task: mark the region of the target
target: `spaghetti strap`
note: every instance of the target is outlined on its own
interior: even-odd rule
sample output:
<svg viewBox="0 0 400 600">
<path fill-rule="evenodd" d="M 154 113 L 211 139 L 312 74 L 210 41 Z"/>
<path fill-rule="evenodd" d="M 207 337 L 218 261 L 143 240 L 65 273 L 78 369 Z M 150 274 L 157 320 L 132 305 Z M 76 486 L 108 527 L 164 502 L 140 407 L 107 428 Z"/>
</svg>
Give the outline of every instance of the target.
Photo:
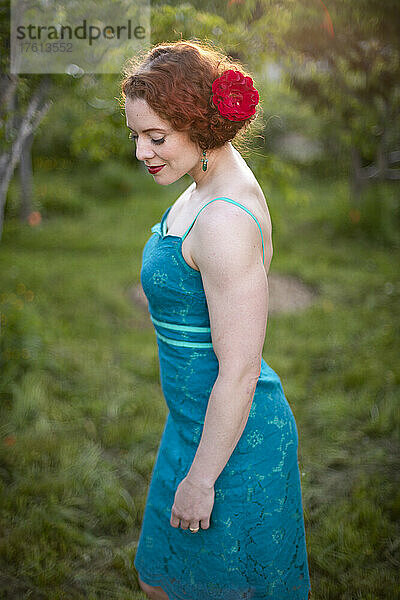
<svg viewBox="0 0 400 600">
<path fill-rule="evenodd" d="M 182 242 L 188 234 L 195 222 L 197 218 L 200 213 L 207 205 L 216 200 L 224 200 L 228 202 L 236 205 L 244 209 L 247 213 L 251 215 L 256 222 L 260 231 L 261 235 L 262 242 L 263 256 L 263 264 L 264 262 L 264 254 L 265 256 L 264 247 L 264 243 L 262 230 L 258 221 L 256 217 L 252 213 L 251 211 L 241 204 L 231 199 L 224 197 L 218 197 L 206 203 L 199 211 L 191 224 L 185 233 L 182 237 Z"/>
</svg>

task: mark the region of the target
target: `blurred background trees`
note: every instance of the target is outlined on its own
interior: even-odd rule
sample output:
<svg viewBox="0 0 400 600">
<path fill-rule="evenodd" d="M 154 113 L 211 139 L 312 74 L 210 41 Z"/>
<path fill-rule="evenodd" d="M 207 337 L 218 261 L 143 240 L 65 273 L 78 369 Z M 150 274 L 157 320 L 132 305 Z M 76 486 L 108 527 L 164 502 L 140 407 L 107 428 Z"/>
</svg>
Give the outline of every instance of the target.
<svg viewBox="0 0 400 600">
<path fill-rule="evenodd" d="M 348 0 L 336 0 L 327 6 L 320 0 L 242 0 L 187 2 L 153 0 L 151 16 L 151 43 L 179 39 L 206 39 L 241 61 L 251 70 L 260 89 L 264 114 L 261 135 L 256 138 L 252 163 L 268 169 L 270 177 L 277 177 L 280 169 L 271 166 L 280 162 L 284 180 L 292 168 L 309 169 L 327 173 L 344 173 L 349 179 L 349 200 L 357 214 L 361 208 L 366 184 L 389 181 L 398 189 L 400 148 L 399 34 L 400 18 L 396 0 L 389 0 L 383 4 L 369 0 L 353 3 Z M 128 161 L 131 155 L 126 139 L 122 112 L 117 100 L 119 93 L 118 76 L 83 74 L 49 76 L 31 75 L 8 75 L 8 53 L 3 51 L 1 57 L 1 159 L 2 177 L 0 203 L 2 216 L 11 176 L 19 162 L 20 210 L 10 206 L 9 215 L 19 213 L 19 218 L 26 221 L 32 211 L 31 202 L 41 211 L 31 183 L 29 154 L 34 146 L 34 161 L 78 161 L 100 165 L 110 160 Z M 6 48 L 9 12 L 3 0 L 0 25 L 3 48 Z M 400 216 L 392 201 L 391 206 L 396 221 Z"/>
</svg>

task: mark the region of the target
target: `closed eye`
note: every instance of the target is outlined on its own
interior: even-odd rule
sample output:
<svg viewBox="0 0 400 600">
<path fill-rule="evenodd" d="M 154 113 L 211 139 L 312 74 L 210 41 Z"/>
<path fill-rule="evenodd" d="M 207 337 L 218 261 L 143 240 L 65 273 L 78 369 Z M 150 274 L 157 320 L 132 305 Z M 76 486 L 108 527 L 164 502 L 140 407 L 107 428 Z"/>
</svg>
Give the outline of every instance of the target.
<svg viewBox="0 0 400 600">
<path fill-rule="evenodd" d="M 157 144 L 162 144 L 165 140 L 165 138 L 160 138 L 155 140 L 151 138 L 152 143 Z M 128 137 L 129 137 L 130 140 L 135 141 L 136 141 L 138 137 L 136 134 L 130 133 Z"/>
</svg>

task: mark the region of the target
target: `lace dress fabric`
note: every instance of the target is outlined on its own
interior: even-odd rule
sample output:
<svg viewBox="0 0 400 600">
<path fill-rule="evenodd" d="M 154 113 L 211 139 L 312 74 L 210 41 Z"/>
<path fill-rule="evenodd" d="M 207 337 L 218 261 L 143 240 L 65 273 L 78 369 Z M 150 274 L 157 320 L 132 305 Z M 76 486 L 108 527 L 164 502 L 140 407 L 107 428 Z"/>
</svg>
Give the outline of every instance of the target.
<svg viewBox="0 0 400 600">
<path fill-rule="evenodd" d="M 218 374 L 218 361 L 212 347 L 207 303 L 200 273 L 187 264 L 182 255 L 182 243 L 196 220 L 182 237 L 165 234 L 165 222 L 170 206 L 159 223 L 154 225 L 142 255 L 141 281 L 155 329 L 158 347 L 161 386 L 168 410 L 167 418 L 152 473 L 134 565 L 141 579 L 150 585 L 162 587 L 171 600 L 306 600 L 309 596 L 310 586 L 298 460 L 298 432 L 293 414 L 285 396 L 279 376 L 263 359 L 262 366 L 247 424 L 228 462 L 215 483 L 215 500 L 208 528 L 195 533 L 170 526 L 170 516 L 177 486 L 189 470 L 200 440 L 209 397 Z M 210 201 L 223 200 L 242 207 L 258 222 L 246 208 L 230 199 L 222 197 Z"/>
</svg>

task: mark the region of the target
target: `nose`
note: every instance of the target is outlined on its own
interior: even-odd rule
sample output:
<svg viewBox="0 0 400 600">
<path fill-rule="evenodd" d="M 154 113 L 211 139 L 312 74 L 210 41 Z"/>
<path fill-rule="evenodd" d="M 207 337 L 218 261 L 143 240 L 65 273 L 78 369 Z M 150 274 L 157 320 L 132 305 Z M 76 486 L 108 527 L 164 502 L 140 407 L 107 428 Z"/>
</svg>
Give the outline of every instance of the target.
<svg viewBox="0 0 400 600">
<path fill-rule="evenodd" d="M 155 155 L 154 149 L 151 146 L 151 141 L 138 138 L 136 141 L 136 158 L 141 161 L 145 161 L 147 159 L 152 159 Z"/>
</svg>

